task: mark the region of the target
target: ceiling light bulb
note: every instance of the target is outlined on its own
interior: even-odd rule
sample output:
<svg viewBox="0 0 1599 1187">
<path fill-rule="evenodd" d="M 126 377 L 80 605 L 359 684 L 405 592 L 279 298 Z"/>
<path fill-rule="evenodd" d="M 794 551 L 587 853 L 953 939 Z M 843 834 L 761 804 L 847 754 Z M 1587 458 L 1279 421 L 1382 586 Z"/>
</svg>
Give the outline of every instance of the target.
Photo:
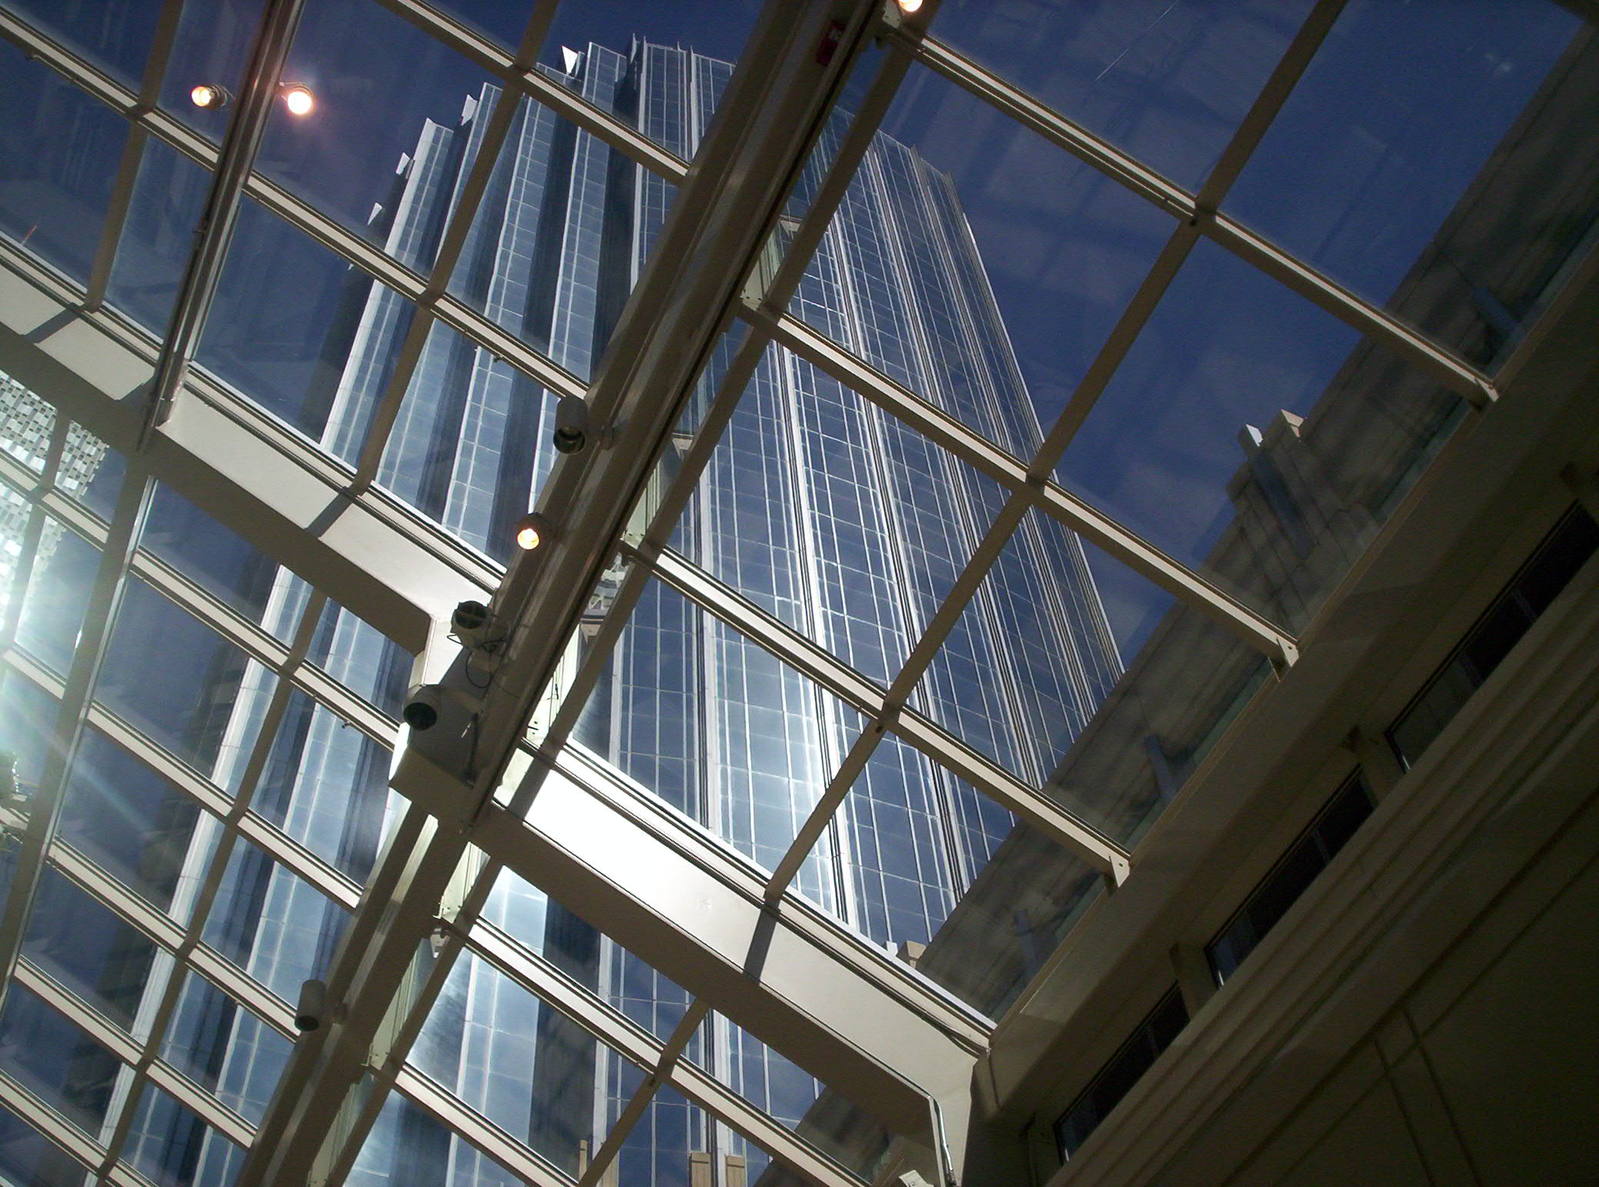
<svg viewBox="0 0 1599 1187">
<path fill-rule="evenodd" d="M 907 15 L 912 15 L 919 11 L 922 6 L 922 0 L 897 0 L 898 6 L 903 13 Z"/>
<path fill-rule="evenodd" d="M 228 92 L 222 87 L 212 84 L 200 84 L 193 87 L 190 92 L 191 101 L 197 107 L 204 109 L 216 109 L 225 105 L 229 97 Z"/>
<path fill-rule="evenodd" d="M 515 540 L 518 547 L 524 551 L 534 551 L 553 536 L 552 528 L 546 517 L 535 512 L 530 512 L 517 522 L 515 533 Z"/>
<path fill-rule="evenodd" d="M 315 109 L 315 96 L 309 88 L 301 84 L 291 84 L 283 87 L 280 93 L 289 112 L 294 116 L 301 117 L 308 115 Z"/>
</svg>

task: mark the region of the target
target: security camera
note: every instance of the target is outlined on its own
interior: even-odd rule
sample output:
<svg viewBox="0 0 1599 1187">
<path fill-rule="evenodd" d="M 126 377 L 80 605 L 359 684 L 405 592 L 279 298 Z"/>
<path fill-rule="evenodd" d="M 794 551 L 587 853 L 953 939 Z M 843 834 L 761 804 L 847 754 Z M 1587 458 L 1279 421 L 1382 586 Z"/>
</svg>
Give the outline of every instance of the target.
<svg viewBox="0 0 1599 1187">
<path fill-rule="evenodd" d="M 294 1021 L 295 1028 L 302 1033 L 318 1030 L 327 1018 L 327 986 L 322 980 L 305 980 L 301 986 L 298 998 Z"/>
<path fill-rule="evenodd" d="M 584 398 L 576 395 L 565 395 L 558 401 L 553 443 L 558 452 L 568 454 L 579 452 L 587 446 L 591 433 L 589 409 Z"/>
<path fill-rule="evenodd" d="M 492 619 L 489 607 L 483 601 L 467 600 L 458 604 L 452 614 L 451 621 L 452 632 L 462 644 L 475 650 L 482 648 L 489 642 L 492 629 Z"/>
<path fill-rule="evenodd" d="M 402 711 L 402 716 L 406 724 L 416 731 L 425 731 L 433 727 L 437 722 L 443 701 L 442 689 L 436 684 L 414 686 L 410 691 Z"/>
</svg>

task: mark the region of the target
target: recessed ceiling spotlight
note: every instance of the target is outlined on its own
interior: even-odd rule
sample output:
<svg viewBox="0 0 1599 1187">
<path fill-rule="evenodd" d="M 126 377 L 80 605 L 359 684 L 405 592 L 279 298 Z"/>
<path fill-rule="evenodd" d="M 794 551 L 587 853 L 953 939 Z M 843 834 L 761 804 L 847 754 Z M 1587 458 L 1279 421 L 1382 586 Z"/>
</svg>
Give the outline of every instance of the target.
<svg viewBox="0 0 1599 1187">
<path fill-rule="evenodd" d="M 195 106 L 202 109 L 218 109 L 223 107 L 229 102 L 231 95 L 225 88 L 214 84 L 200 84 L 193 87 L 190 92 L 190 99 Z"/>
<path fill-rule="evenodd" d="M 310 88 L 302 84 L 285 84 L 280 89 L 280 95 L 289 113 L 300 118 L 309 114 L 315 109 L 315 97 Z"/>
</svg>

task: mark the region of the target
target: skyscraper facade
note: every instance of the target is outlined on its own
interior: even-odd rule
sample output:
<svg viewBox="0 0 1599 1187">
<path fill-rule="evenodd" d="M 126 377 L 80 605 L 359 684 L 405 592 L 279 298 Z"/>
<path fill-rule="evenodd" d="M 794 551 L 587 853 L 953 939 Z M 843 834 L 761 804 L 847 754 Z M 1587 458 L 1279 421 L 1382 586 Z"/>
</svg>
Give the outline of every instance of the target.
<svg viewBox="0 0 1599 1187">
<path fill-rule="evenodd" d="M 1004 499 L 998 486 L 796 356 L 771 349 L 755 372 L 672 545 L 686 558 L 872 679 L 886 684 L 922 634 Z M 745 856 L 770 870 L 782 856 L 862 726 L 854 712 L 661 585 L 650 586 L 584 711 L 576 740 Z M 1031 456 L 1041 436 L 953 184 L 912 150 L 879 136 L 800 286 L 794 313 L 889 376 L 1018 456 Z M 467 239 L 452 291 L 575 374 L 590 376 L 672 203 L 670 185 L 538 105 L 522 103 Z M 1029 517 L 913 694 L 913 703 L 1036 787 L 1122 671 L 1081 542 L 1051 519 Z M 799 892 L 881 945 L 926 942 L 1013 826 L 1009 814 L 910 747 L 885 741 L 795 881 Z M 482 348 L 438 326 L 429 335 L 378 472 L 379 484 L 471 544 L 500 557 L 552 464 L 553 397 Z M 637 1072 L 483 963 L 461 960 L 410 1058 L 419 1070 L 574 1174 L 629 1097 Z M 293 697 L 252 806 L 357 881 L 370 870 L 394 803 L 384 749 L 305 697 Z M 341 910 L 261 854 L 241 845 L 228 867 L 206 939 L 284 997 L 324 965 L 344 922 Z M 684 49 L 636 42 L 626 55 L 592 44 L 550 74 L 684 158 L 692 158 L 733 67 Z M 685 994 L 530 887 L 505 876 L 483 915 L 659 1034 L 686 1008 Z M 327 338 L 323 384 L 307 392 L 305 422 L 325 425 L 321 443 L 341 457 L 359 449 L 409 321 L 403 299 L 352 271 L 348 299 Z M 427 124 L 373 213 L 371 229 L 394 257 L 426 267 L 465 184 L 498 92 L 488 86 L 467 100 L 456 125 Z M 688 1105 L 661 1096 L 631 1135 L 617 1166 L 622 1184 L 688 1184 L 691 1151 L 708 1152 L 720 1175 L 741 1157 L 752 1182 L 765 1157 Z M 287 1056 L 283 1043 L 196 991 L 182 998 L 173 1030 L 210 1070 L 224 1100 L 265 1102 Z M 760 1107 L 795 1125 L 817 1097 L 818 1083 L 723 1019 L 711 1017 L 689 1055 Z M 465 1146 L 422 1133 L 390 1109 L 350 1180 L 360 1184 L 512 1182 Z M 411 659 L 352 615 L 330 606 L 310 647 L 314 660 L 339 682 L 393 707 Z M 203 757 L 217 786 L 232 787 L 273 693 L 265 672 L 236 672 Z M 279 636 L 293 630 L 309 591 L 287 570 L 259 575 L 260 620 Z M 203 821 L 175 875 L 175 896 L 194 892 L 211 848 Z M 702 378 L 687 419 L 701 413 L 731 354 L 735 328 Z M 207 1183 L 239 1152 L 210 1140 L 191 1155 Z M 797 218 L 841 128 L 834 123 L 791 201 Z M 171 1149 L 161 1117 L 144 1111 L 129 1144 Z"/>
</svg>

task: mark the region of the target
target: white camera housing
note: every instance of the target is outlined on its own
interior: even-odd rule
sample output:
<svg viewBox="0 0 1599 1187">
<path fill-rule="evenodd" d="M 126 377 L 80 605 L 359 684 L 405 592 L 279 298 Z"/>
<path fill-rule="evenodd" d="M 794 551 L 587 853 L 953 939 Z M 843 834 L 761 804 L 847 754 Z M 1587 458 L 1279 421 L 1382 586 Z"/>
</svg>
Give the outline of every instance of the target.
<svg viewBox="0 0 1599 1187">
<path fill-rule="evenodd" d="M 444 691 L 438 684 L 419 684 L 410 689 L 402 711 L 403 720 L 414 731 L 422 732 L 431 729 L 437 722 L 444 703 Z"/>
</svg>

